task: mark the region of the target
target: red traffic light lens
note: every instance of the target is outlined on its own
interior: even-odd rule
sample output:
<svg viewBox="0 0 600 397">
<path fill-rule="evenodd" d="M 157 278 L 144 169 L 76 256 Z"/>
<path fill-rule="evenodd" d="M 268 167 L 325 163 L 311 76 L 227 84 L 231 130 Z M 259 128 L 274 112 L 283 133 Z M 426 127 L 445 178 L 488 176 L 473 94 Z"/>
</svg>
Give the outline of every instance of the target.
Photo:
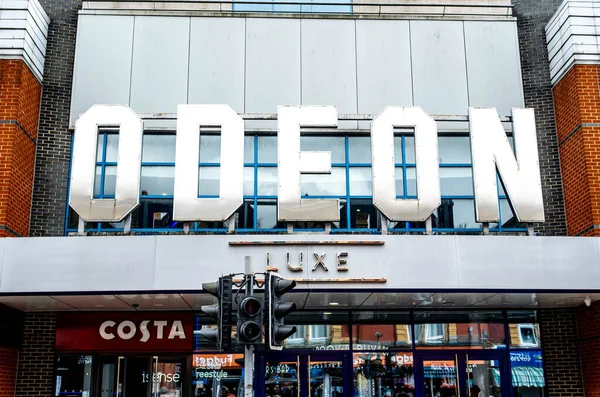
<svg viewBox="0 0 600 397">
<path fill-rule="evenodd" d="M 261 309 L 261 305 L 259 301 L 255 298 L 253 297 L 247 297 L 245 298 L 244 298 L 241 304 L 241 311 L 248 316 L 253 317 L 259 314 L 259 313 Z"/>
</svg>

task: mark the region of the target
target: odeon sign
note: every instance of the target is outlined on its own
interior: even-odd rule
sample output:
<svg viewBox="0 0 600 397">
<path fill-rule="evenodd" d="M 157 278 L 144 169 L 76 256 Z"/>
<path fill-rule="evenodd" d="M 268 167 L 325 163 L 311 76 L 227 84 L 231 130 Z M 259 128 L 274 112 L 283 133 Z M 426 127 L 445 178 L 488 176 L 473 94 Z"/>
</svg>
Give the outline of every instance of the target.
<svg viewBox="0 0 600 397">
<path fill-rule="evenodd" d="M 173 220 L 178 221 L 225 221 L 243 204 L 243 188 L 244 120 L 227 105 L 179 105 L 177 119 Z M 139 205 L 143 122 L 137 114 L 125 105 L 94 105 L 76 121 L 70 190 L 70 205 L 85 221 L 119 222 Z M 404 107 L 388 106 L 371 121 L 372 180 L 373 203 L 390 221 L 424 221 L 441 205 L 439 173 L 437 123 L 419 107 Z M 507 195 L 520 222 L 544 222 L 544 215 L 534 115 L 533 109 L 512 109 L 512 119 L 516 158 L 513 152 L 495 108 L 469 108 L 469 120 L 476 216 L 477 222 L 497 222 L 499 218 L 496 171 L 500 174 Z M 278 221 L 339 221 L 339 199 L 301 199 L 300 174 L 325 174 L 331 172 L 331 153 L 300 151 L 301 128 L 322 127 L 337 128 L 338 110 L 333 106 L 279 106 L 277 118 L 278 190 Z M 119 126 L 119 142 L 115 199 L 93 199 L 98 128 Z M 199 149 L 200 127 L 221 127 L 220 194 L 219 198 L 198 198 Z M 397 199 L 395 189 L 394 128 L 414 128 L 417 193 L 417 199 Z"/>
</svg>

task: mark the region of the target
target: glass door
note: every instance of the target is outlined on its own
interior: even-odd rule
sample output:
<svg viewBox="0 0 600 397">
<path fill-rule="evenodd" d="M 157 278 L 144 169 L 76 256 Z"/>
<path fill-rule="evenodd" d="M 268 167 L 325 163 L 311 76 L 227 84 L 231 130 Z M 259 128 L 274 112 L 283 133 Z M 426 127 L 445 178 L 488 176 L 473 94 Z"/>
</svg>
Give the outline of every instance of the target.
<svg viewBox="0 0 600 397">
<path fill-rule="evenodd" d="M 277 353 L 270 352 L 258 357 L 258 375 L 259 383 L 256 389 L 258 395 L 269 397 L 351 397 L 351 381 L 352 377 L 349 357 L 346 353 L 334 354 L 291 353 L 287 352 Z"/>
<path fill-rule="evenodd" d="M 503 352 L 474 351 L 470 352 L 446 353 L 428 353 L 420 354 L 417 369 L 420 374 L 422 388 L 418 396 L 425 397 L 495 397 L 510 396 L 508 388 L 508 381 L 502 364 L 505 358 Z"/>
</svg>

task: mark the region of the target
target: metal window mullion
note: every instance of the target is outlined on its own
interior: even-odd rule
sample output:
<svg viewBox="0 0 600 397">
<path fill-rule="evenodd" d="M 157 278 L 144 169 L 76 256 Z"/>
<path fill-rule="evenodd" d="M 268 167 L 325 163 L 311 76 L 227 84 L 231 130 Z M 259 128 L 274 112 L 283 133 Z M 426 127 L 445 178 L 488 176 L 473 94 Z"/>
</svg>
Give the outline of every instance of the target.
<svg viewBox="0 0 600 397">
<path fill-rule="evenodd" d="M 347 134 L 345 137 L 345 161 L 344 166 L 345 164 L 346 182 L 346 196 L 347 206 L 346 210 L 347 216 L 347 224 L 346 229 L 351 230 L 352 229 L 351 222 L 351 210 L 350 199 L 351 195 L 350 186 L 350 177 L 349 154 L 349 138 Z M 340 229 L 341 227 L 341 219 L 340 217 Z"/>
<path fill-rule="evenodd" d="M 100 184 L 100 189 L 99 196 L 101 199 L 104 198 L 105 173 L 106 159 L 106 157 L 107 135 L 105 131 L 102 135 L 103 142 L 102 143 L 102 150 L 101 163 Z"/>
<path fill-rule="evenodd" d="M 406 161 L 405 138 L 403 134 L 401 137 L 401 142 L 402 162 L 403 184 L 403 198 L 407 198 L 407 174 L 406 170 L 407 166 Z M 410 229 L 410 222 L 406 221 L 408 222 L 405 222 L 405 229 L 408 230 Z"/>
<path fill-rule="evenodd" d="M 500 193 L 499 184 L 499 180 L 497 172 L 496 174 L 497 191 L 498 195 L 498 211 L 499 217 L 498 226 L 497 228 L 499 232 L 502 232 L 502 211 Z"/>
<path fill-rule="evenodd" d="M 253 225 L 252 230 L 257 231 L 258 205 L 258 135 L 254 135 L 254 140 L 253 144 L 254 150 L 253 156 L 254 178 L 254 187 L 253 198 L 254 208 Z M 277 214 L 277 208 L 276 211 Z"/>
</svg>

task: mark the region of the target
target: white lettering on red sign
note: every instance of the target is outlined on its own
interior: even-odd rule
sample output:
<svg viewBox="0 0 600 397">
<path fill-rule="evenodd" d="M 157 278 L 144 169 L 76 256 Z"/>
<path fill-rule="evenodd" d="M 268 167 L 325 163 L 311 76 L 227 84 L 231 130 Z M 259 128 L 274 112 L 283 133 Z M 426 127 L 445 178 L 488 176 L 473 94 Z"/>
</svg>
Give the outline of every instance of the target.
<svg viewBox="0 0 600 397">
<path fill-rule="evenodd" d="M 137 328 L 134 322 L 128 320 L 123 321 L 117 326 L 116 322 L 109 320 L 102 323 L 99 328 L 99 333 L 102 338 L 106 340 L 111 340 L 117 337 L 123 340 L 130 340 L 137 334 Z M 186 337 L 183 325 L 181 321 L 174 321 L 171 325 L 167 339 L 173 339 L 177 338 L 182 339 L 186 339 Z M 164 328 L 168 326 L 168 321 L 152 321 L 153 328 L 154 326 L 156 338 L 155 339 L 160 340 L 164 339 Z M 142 334 L 140 341 L 143 342 L 150 340 L 152 333 L 148 326 L 151 322 L 151 321 L 147 320 L 140 323 L 139 329 Z"/>
</svg>

